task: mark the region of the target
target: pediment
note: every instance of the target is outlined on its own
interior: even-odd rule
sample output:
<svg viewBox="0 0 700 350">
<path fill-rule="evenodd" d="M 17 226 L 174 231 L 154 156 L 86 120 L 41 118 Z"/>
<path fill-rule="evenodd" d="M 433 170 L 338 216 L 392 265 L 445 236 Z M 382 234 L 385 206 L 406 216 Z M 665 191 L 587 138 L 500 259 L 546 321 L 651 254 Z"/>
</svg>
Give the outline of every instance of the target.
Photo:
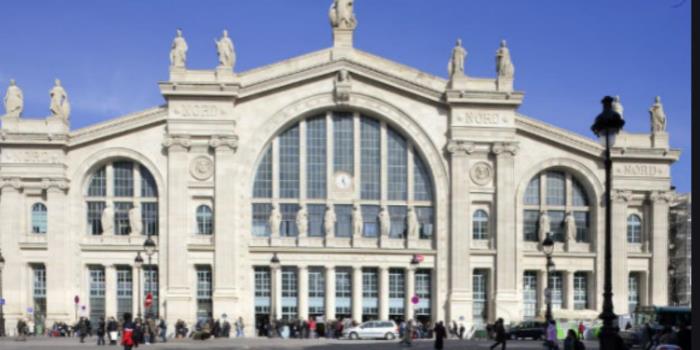
<svg viewBox="0 0 700 350">
<path fill-rule="evenodd" d="M 119 134 L 128 133 L 137 129 L 165 122 L 167 115 L 167 106 L 159 106 L 122 116 L 90 126 L 74 130 L 69 134 L 68 147 L 75 147 L 101 139 L 109 138 Z"/>
</svg>

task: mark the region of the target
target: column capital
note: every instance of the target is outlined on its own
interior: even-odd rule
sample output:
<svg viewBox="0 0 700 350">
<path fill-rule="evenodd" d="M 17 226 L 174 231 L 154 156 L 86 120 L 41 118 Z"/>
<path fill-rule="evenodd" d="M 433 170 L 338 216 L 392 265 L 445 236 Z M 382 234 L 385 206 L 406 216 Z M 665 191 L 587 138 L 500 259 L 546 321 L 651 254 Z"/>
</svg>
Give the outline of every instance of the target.
<svg viewBox="0 0 700 350">
<path fill-rule="evenodd" d="M 649 199 L 652 203 L 657 204 L 667 204 L 671 202 L 673 200 L 674 196 L 672 192 L 668 191 L 653 191 L 649 193 Z"/>
<path fill-rule="evenodd" d="M 516 155 L 519 151 L 519 147 L 517 143 L 513 142 L 497 142 L 492 145 L 491 151 L 497 156 L 509 156 L 511 157 Z"/>
<path fill-rule="evenodd" d="M 334 271 L 336 267 L 337 266 L 331 265 L 328 265 L 324 266 L 325 270 L 328 271 Z"/>
<path fill-rule="evenodd" d="M 210 138 L 209 145 L 212 148 L 216 151 L 222 151 L 227 148 L 234 152 L 237 150 L 239 137 L 236 135 L 215 135 Z"/>
<path fill-rule="evenodd" d="M 69 188 L 69 182 L 65 179 L 53 179 L 43 178 L 41 184 L 42 189 L 43 189 L 47 191 L 61 191 L 66 192 Z"/>
<path fill-rule="evenodd" d="M 457 155 L 467 155 L 472 153 L 475 151 L 476 147 L 473 142 L 469 142 L 467 141 L 450 139 L 445 147 L 446 151 L 454 156 Z"/>
<path fill-rule="evenodd" d="M 191 146 L 191 141 L 189 135 L 179 135 L 167 134 L 162 142 L 162 146 L 170 151 L 188 151 Z"/>
<path fill-rule="evenodd" d="M 0 181 L 0 191 L 1 191 L 5 189 L 13 189 L 17 191 L 20 191 L 23 187 L 23 185 L 20 178 L 1 178 Z"/>
<path fill-rule="evenodd" d="M 627 190 L 615 190 L 611 191 L 611 200 L 615 202 L 625 203 L 629 202 L 632 198 L 633 195 L 631 191 Z"/>
</svg>

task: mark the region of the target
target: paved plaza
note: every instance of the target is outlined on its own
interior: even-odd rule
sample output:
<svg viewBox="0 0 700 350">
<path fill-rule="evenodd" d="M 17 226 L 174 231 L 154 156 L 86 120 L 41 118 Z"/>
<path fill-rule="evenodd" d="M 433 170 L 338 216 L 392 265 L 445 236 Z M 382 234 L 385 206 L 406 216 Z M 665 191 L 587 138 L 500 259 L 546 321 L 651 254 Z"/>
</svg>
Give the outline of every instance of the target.
<svg viewBox="0 0 700 350">
<path fill-rule="evenodd" d="M 159 343 L 151 345 L 141 345 L 140 348 L 153 349 L 243 349 L 257 350 L 296 349 L 321 350 L 325 349 L 344 350 L 400 349 L 405 347 L 400 346 L 397 341 L 373 341 L 367 340 L 353 341 L 349 340 L 307 339 L 303 340 L 292 339 L 243 338 L 245 339 L 212 339 L 204 341 L 184 340 L 171 340 L 166 343 Z M 96 337 L 87 338 L 85 344 L 80 344 L 78 338 L 53 338 L 43 337 L 37 338 L 31 337 L 25 342 L 19 342 L 12 338 L 0 338 L 0 349 L 4 350 L 25 349 L 49 349 L 53 350 L 74 349 L 121 349 L 121 346 L 96 346 Z M 493 341 L 478 341 L 449 339 L 445 343 L 445 349 L 488 349 Z M 541 341 L 522 340 L 507 342 L 507 349 L 544 349 Z M 433 340 L 420 340 L 413 343 L 412 349 L 433 349 Z M 598 349 L 598 344 L 594 341 L 585 341 L 586 349 Z"/>
</svg>

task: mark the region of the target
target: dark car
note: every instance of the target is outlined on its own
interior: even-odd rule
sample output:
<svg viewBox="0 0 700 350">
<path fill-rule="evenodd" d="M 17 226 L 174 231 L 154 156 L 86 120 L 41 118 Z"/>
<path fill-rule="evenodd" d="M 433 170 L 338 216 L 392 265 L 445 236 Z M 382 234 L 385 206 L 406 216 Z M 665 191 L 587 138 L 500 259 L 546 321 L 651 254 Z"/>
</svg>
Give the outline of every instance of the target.
<svg viewBox="0 0 700 350">
<path fill-rule="evenodd" d="M 511 339 L 517 339 L 530 338 L 536 340 L 543 339 L 545 334 L 545 328 L 546 326 L 544 322 L 536 321 L 524 321 L 509 328 L 508 337 Z"/>
</svg>

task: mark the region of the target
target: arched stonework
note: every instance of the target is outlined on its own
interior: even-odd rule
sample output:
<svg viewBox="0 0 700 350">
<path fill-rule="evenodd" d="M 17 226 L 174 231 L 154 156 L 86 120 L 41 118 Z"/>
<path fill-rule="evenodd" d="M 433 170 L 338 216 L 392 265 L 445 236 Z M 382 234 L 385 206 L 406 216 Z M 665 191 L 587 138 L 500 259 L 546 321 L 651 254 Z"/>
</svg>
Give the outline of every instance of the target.
<svg viewBox="0 0 700 350">
<path fill-rule="evenodd" d="M 537 174 L 545 170 L 554 169 L 562 169 L 575 175 L 579 183 L 586 189 L 588 197 L 592 199 L 591 204 L 595 203 L 595 207 L 599 207 L 604 190 L 603 186 L 594 172 L 580 162 L 569 158 L 553 158 L 539 163 L 533 166 L 523 173 L 520 179 L 516 192 L 516 203 L 517 209 L 520 209 L 527 186 L 532 178 Z"/>
</svg>

